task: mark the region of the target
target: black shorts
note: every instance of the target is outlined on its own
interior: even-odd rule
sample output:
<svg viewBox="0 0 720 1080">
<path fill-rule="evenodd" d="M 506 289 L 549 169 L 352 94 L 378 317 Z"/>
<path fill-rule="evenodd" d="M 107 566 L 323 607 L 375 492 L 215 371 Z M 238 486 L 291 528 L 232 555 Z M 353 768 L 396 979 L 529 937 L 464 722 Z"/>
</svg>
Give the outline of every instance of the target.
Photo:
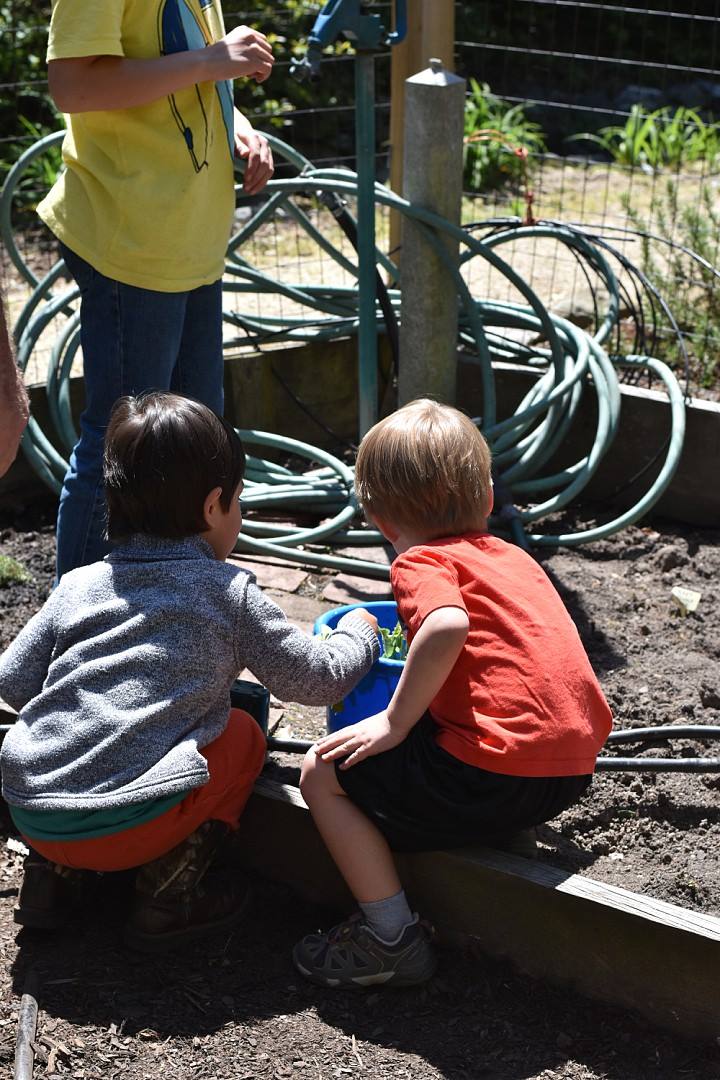
<svg viewBox="0 0 720 1080">
<path fill-rule="evenodd" d="M 546 822 L 577 801 L 590 785 L 591 775 L 560 777 L 523 777 L 494 773 L 464 763 L 437 745 L 435 739 L 436 725 L 427 712 L 400 745 L 386 752 L 367 758 L 344 772 L 336 765 L 336 777 L 344 791 L 381 831 L 395 851 L 413 851 L 447 849 L 481 843 L 500 844 L 518 831 Z"/>
</svg>

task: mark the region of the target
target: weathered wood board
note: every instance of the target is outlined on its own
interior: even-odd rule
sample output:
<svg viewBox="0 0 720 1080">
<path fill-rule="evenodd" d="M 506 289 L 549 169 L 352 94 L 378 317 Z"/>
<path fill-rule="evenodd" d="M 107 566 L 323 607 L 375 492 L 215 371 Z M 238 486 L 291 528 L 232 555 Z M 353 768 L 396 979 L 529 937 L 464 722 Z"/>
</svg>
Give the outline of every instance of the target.
<svg viewBox="0 0 720 1080">
<path fill-rule="evenodd" d="M 539 863 L 483 848 L 398 856 L 401 875 L 413 905 L 435 924 L 442 944 L 465 947 L 471 942 L 492 955 L 508 957 L 521 969 L 541 979 L 572 986 L 585 995 L 633 1009 L 660 1026 L 677 1030 L 687 1036 L 714 1040 L 720 1036 L 720 920 Z M 301 895 L 345 912 L 351 910 L 352 899 L 324 847 L 298 790 L 261 777 L 244 815 L 237 843 L 237 859 L 264 876 L 284 882 Z"/>
</svg>

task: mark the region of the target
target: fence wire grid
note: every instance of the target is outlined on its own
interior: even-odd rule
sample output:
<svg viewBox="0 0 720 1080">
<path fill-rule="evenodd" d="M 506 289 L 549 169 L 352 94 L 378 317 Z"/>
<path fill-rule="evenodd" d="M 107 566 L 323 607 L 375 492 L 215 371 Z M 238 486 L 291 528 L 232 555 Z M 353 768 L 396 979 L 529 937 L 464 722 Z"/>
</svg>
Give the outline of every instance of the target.
<svg viewBox="0 0 720 1080">
<path fill-rule="evenodd" d="M 541 128 L 545 149 L 531 155 L 528 178 L 466 191 L 462 218 L 467 224 L 510 215 L 526 216 L 528 191 L 532 191 L 532 215 L 580 224 L 610 238 L 625 256 L 643 268 L 673 304 L 691 356 L 693 386 L 707 396 L 718 397 L 716 359 L 720 345 L 720 295 L 713 270 L 693 262 L 682 249 L 698 249 L 712 269 L 717 263 L 720 223 L 718 200 L 720 137 L 693 161 L 684 154 L 659 169 L 654 161 L 618 161 L 585 135 L 602 136 L 603 128 L 626 126 L 639 107 L 646 114 L 665 109 L 654 121 L 658 139 L 669 131 L 679 109 L 692 109 L 709 129 L 720 114 L 720 83 L 717 78 L 720 0 L 655 1 L 649 4 L 597 2 L 593 0 L 473 0 L 456 4 L 456 72 L 489 87 L 492 93 Z M 324 61 L 319 83 L 298 85 L 289 72 L 293 52 L 299 52 L 322 4 L 228 2 L 224 4 L 227 28 L 247 22 L 273 34 L 277 58 L 272 78 L 261 89 L 249 83 L 237 87 L 236 100 L 259 128 L 273 131 L 317 164 L 354 166 L 353 53 L 342 49 Z M 50 6 L 12 0 L 0 9 L 0 161 L 5 171 L 38 133 L 58 126 L 48 100 L 44 55 Z M 582 323 L 592 299 L 575 262 L 549 242 L 539 241 L 512 252 L 513 262 L 549 305 Z M 312 251 L 292 220 L 280 219 L 258 233 L 248 257 L 280 280 L 321 280 L 329 271 L 322 252 Z M 51 238 L 36 223 L 32 207 L 45 191 L 48 177 L 38 170 L 25 190 L 25 207 L 17 214 L 24 252 L 39 270 L 55 258 Z M 385 182 L 388 175 L 390 92 L 390 52 L 384 49 L 376 60 L 377 176 Z M 508 298 L 504 281 L 473 265 L 471 283 L 474 291 L 499 299 Z M 20 308 L 27 291 L 16 279 L 3 253 L 3 277 L 14 311 Z M 659 346 L 673 362 L 679 358 L 669 328 L 660 328 Z M 391 2 L 367 4 L 391 23 Z M 387 219 L 379 214 L 378 234 L 387 243 Z M 42 378 L 43 357 L 34 378 Z"/>
</svg>

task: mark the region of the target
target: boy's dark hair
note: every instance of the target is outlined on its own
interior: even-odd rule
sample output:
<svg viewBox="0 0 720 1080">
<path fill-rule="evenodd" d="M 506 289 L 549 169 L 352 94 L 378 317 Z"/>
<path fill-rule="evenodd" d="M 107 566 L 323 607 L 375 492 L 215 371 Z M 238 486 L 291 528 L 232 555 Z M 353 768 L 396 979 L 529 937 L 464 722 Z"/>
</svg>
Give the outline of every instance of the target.
<svg viewBox="0 0 720 1080">
<path fill-rule="evenodd" d="M 170 392 L 151 392 L 138 397 L 123 397 L 114 405 L 105 438 L 104 473 L 108 511 L 107 535 L 113 542 L 137 533 L 173 538 L 195 535 L 207 529 L 202 507 L 212 488 L 221 487 L 220 503 L 225 511 L 229 510 L 232 498 L 244 475 L 245 455 L 242 443 L 231 425 L 202 403 Z"/>
</svg>

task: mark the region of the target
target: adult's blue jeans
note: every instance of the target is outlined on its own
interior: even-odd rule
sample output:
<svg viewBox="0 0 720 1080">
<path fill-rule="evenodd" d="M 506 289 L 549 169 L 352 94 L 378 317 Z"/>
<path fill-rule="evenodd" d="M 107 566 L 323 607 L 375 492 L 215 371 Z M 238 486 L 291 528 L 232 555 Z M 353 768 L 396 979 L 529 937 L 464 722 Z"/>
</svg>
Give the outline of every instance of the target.
<svg viewBox="0 0 720 1080">
<path fill-rule="evenodd" d="M 66 571 L 101 559 L 111 548 L 105 536 L 106 510 L 102 471 L 104 435 L 113 405 L 119 397 L 151 390 L 170 390 L 201 401 L 222 415 L 223 407 L 222 300 L 221 281 L 186 292 L 168 293 L 134 287 L 107 278 L 61 243 L 61 253 L 81 292 L 80 316 L 86 402 L 80 421 L 80 437 L 71 456 L 60 499 L 57 529 L 57 580 Z"/>
</svg>

